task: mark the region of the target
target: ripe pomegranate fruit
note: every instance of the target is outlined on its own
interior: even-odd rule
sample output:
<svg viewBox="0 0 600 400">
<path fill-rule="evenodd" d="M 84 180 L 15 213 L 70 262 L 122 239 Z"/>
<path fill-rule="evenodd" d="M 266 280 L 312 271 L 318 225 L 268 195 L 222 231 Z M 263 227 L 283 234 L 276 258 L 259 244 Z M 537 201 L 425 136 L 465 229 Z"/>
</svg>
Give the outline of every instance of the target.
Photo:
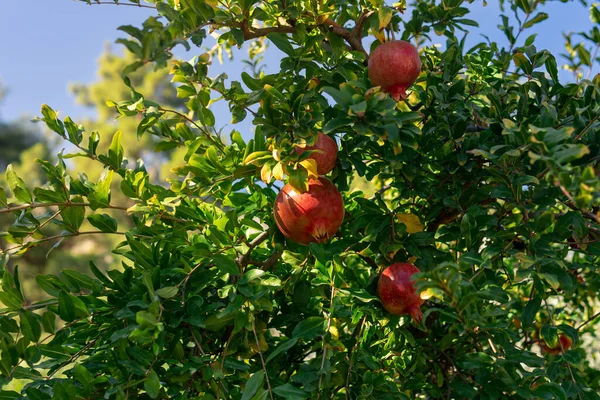
<svg viewBox="0 0 600 400">
<path fill-rule="evenodd" d="M 274 207 L 274 215 L 277 226 L 285 236 L 298 243 L 306 245 L 312 242 L 322 243 L 326 241 L 337 232 L 344 219 L 344 206 L 342 197 L 336 187 L 327 179 L 322 176 L 317 179 L 310 179 L 308 190 L 304 193 L 297 192 L 289 183 L 285 185 L 277 196 Z"/>
<path fill-rule="evenodd" d="M 329 136 L 319 132 L 315 145 L 311 146 L 307 146 L 303 148 L 298 146 L 294 149 L 299 156 L 305 151 L 310 150 L 319 150 L 319 152 L 312 153 L 308 158 L 315 160 L 317 164 L 317 173 L 320 175 L 324 175 L 331 171 L 336 165 L 338 148 L 335 140 Z"/>
<path fill-rule="evenodd" d="M 393 264 L 386 268 L 380 276 L 377 287 L 377 294 L 385 310 L 392 314 L 399 315 L 410 314 L 416 322 L 420 322 L 423 315 L 420 306 L 424 303 L 415 289 L 412 279 L 412 275 L 421 271 L 415 265 L 405 262 Z"/>
<path fill-rule="evenodd" d="M 399 40 L 384 43 L 375 49 L 369 57 L 368 66 L 368 75 L 373 84 L 381 87 L 383 91 L 388 93 L 397 101 L 407 97 L 406 91 L 415 81 L 419 75 L 421 68 L 421 61 L 417 50 L 412 44 Z"/>
<path fill-rule="evenodd" d="M 555 347 L 552 348 L 547 345 L 545 341 L 541 340 L 539 342 L 542 352 L 547 354 L 554 355 L 561 354 L 564 348 L 565 353 L 571 346 L 573 342 L 572 339 L 563 333 L 559 337 L 559 343 L 557 343 Z M 562 343 L 562 348 L 561 346 Z"/>
</svg>

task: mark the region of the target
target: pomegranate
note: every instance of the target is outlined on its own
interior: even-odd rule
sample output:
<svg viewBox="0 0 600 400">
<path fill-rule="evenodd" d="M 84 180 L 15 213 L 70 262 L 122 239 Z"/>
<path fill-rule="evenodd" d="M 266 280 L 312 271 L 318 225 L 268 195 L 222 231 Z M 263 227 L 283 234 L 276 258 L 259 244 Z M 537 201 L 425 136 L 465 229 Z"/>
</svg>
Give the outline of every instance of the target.
<svg viewBox="0 0 600 400">
<path fill-rule="evenodd" d="M 338 148 L 335 140 L 329 136 L 319 132 L 315 145 L 311 146 L 307 146 L 303 148 L 298 146 L 294 149 L 299 156 L 305 151 L 310 150 L 319 150 L 319 152 L 313 152 L 308 158 L 315 160 L 317 164 L 317 173 L 320 175 L 324 175 L 331 171 L 336 165 Z"/>
<path fill-rule="evenodd" d="M 421 271 L 415 265 L 405 262 L 393 264 L 386 268 L 380 276 L 377 287 L 377 294 L 385 310 L 392 314 L 399 315 L 410 314 L 416 322 L 420 322 L 423 315 L 420 306 L 424 303 L 415 289 L 412 280 L 412 275 Z"/>
<path fill-rule="evenodd" d="M 322 243 L 326 241 L 337 232 L 344 219 L 344 206 L 342 197 L 336 187 L 327 179 L 322 176 L 317 179 L 310 179 L 308 191 L 301 193 L 297 192 L 289 183 L 285 185 L 277 196 L 274 207 L 274 215 L 277 226 L 285 236 L 298 243 L 306 245 L 312 242 Z"/>
<path fill-rule="evenodd" d="M 563 348 L 565 352 L 571 347 L 573 342 L 572 339 L 563 333 L 559 337 L 559 343 L 557 343 L 555 347 L 552 348 L 547 345 L 545 341 L 541 340 L 539 344 L 543 353 L 549 354 L 551 355 L 555 355 L 563 353 Z M 562 348 L 561 346 L 562 343 Z"/>
<path fill-rule="evenodd" d="M 368 66 L 368 75 L 373 84 L 381 87 L 383 91 L 388 93 L 397 101 L 407 97 L 406 91 L 415 81 L 419 75 L 421 68 L 421 61 L 417 50 L 412 44 L 399 40 L 384 43 L 375 49 L 369 57 Z"/>
</svg>

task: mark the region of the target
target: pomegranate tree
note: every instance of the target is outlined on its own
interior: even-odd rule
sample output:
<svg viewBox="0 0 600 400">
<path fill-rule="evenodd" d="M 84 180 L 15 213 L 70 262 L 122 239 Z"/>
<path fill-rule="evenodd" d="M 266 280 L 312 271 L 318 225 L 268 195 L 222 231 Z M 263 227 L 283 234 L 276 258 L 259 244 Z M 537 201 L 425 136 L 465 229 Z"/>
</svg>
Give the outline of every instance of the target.
<svg viewBox="0 0 600 400">
<path fill-rule="evenodd" d="M 421 61 L 417 49 L 411 44 L 405 41 L 398 40 L 384 43 L 375 49 L 369 57 L 368 66 L 368 75 L 373 84 L 377 86 L 381 86 L 382 90 L 388 93 L 397 101 L 407 97 L 406 91 L 415 81 L 418 77 L 421 69 Z"/>
<path fill-rule="evenodd" d="M 309 180 L 308 190 L 301 194 L 288 183 L 282 189 L 276 199 L 274 209 L 275 220 L 278 227 L 285 236 L 298 243 L 306 245 L 312 242 L 322 243 L 326 241 L 336 233 L 343 222 L 344 214 L 344 206 L 342 196 L 334 185 L 327 179 L 323 177 Z"/>
<path fill-rule="evenodd" d="M 303 148 L 298 146 L 294 149 L 299 156 L 307 150 L 318 150 L 310 154 L 309 158 L 314 160 L 317 164 L 317 171 L 319 175 L 324 175 L 331 171 L 336 165 L 338 148 L 335 140 L 329 136 L 319 132 L 316 143 L 312 146 L 307 146 Z"/>
<path fill-rule="evenodd" d="M 377 294 L 385 310 L 391 314 L 400 315 L 410 314 L 416 322 L 420 322 L 423 314 L 420 307 L 423 303 L 423 301 L 415 290 L 412 275 L 421 271 L 414 265 L 406 262 L 399 262 L 391 265 L 384 270 L 379 279 L 377 287 Z"/>
</svg>

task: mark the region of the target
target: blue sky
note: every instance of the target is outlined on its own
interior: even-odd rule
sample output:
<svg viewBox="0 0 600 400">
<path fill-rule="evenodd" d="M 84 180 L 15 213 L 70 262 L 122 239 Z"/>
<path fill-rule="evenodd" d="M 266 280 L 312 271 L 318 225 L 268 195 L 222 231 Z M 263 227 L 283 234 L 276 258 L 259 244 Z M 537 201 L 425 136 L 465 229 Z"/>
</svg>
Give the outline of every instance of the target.
<svg viewBox="0 0 600 400">
<path fill-rule="evenodd" d="M 72 0 L 15 0 L 4 2 L 0 16 L 0 79 L 10 92 L 0 104 L 0 119 L 10 121 L 24 115 L 33 116 L 38 115 L 41 103 L 48 103 L 63 116 L 68 115 L 76 118 L 90 115 L 90 110 L 75 104 L 73 96 L 68 92 L 68 84 L 76 82 L 90 82 L 96 79 L 97 60 L 107 44 L 112 44 L 114 50 L 121 48 L 113 42 L 124 35 L 117 27 L 125 24 L 140 25 L 147 16 L 155 14 L 153 10 L 126 6 L 104 5 L 90 5 Z M 563 43 L 562 32 L 571 30 L 580 31 L 588 29 L 592 26 L 587 9 L 578 1 L 566 3 L 551 0 L 542 8 L 551 18 L 520 35 L 521 44 L 530 33 L 539 33 L 536 43 L 538 49 L 546 48 L 558 55 L 562 50 Z M 481 2 L 477 1 L 471 6 L 473 12 L 466 17 L 480 22 L 480 29 L 474 28 L 468 43 L 474 44 L 482 40 L 479 31 L 500 43 L 505 43 L 504 35 L 495 27 L 501 22 L 497 0 L 489 0 L 487 7 L 483 7 Z M 226 71 L 235 80 L 242 69 L 239 61 L 244 57 L 241 53 L 234 61 L 223 66 L 214 66 L 211 75 Z M 278 66 L 278 56 L 265 60 L 271 72 Z M 193 49 L 189 54 L 178 52 L 185 60 L 204 51 Z M 220 119 L 217 111 L 217 126 L 229 123 L 229 116 L 222 115 Z M 570 74 L 565 71 L 560 74 L 563 79 L 570 79 Z"/>
</svg>

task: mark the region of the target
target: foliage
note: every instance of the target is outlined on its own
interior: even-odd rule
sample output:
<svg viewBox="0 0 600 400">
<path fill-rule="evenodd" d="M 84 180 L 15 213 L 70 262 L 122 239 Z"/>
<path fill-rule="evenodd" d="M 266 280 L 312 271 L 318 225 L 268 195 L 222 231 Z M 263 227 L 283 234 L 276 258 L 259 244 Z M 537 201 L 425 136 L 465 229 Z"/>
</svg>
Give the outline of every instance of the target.
<svg viewBox="0 0 600 400">
<path fill-rule="evenodd" d="M 137 58 L 122 71 L 132 99 L 106 99 L 122 118 L 136 120 L 136 131 L 119 131 L 108 137 L 81 127 L 44 104 L 41 121 L 77 148 L 73 154 L 59 154 L 57 164 L 39 160 L 48 184 L 30 190 L 10 165 L 5 172 L 11 198 L 0 191 L 0 212 L 13 214 L 15 221 L 3 238 L 13 246 L 2 254 L 4 262 L 40 244 L 78 240 L 87 235 L 115 235 L 122 240 L 113 250 L 123 264 L 104 273 L 91 262 L 89 276 L 65 267 L 59 275 L 38 275 L 35 280 L 51 299 L 33 304 L 21 288 L 20 268 L 3 268 L 0 325 L 0 374 L 5 384 L 15 379 L 26 380 L 22 393 L 5 390 L 2 398 L 153 398 L 246 399 L 363 398 L 599 399 L 600 374 L 582 342 L 596 339 L 599 321 L 600 191 L 599 77 L 560 83 L 556 56 L 535 46 L 535 35 L 520 41 L 521 33 L 546 19 L 543 0 L 503 1 L 505 45 L 490 41 L 465 49 L 469 9 L 463 0 L 419 0 L 406 15 L 402 3 L 389 6 L 380 1 L 317 2 L 156 0 L 139 6 L 155 7 L 159 16 L 148 19 L 142 27 L 121 27 L 130 37 L 121 41 Z M 319 130 L 339 138 L 339 162 L 330 177 L 344 196 L 347 214 L 339 234 L 325 245 L 301 246 L 285 240 L 274 226 L 272 204 L 282 175 L 301 191 L 314 169 L 293 151 L 294 144 L 314 141 Z M 365 64 L 369 51 L 391 34 L 419 45 L 424 70 L 406 102 L 396 103 L 368 81 Z M 374 293 L 379 272 L 390 263 L 411 260 L 421 269 L 418 287 L 427 298 L 421 324 L 384 312 Z M 240 80 L 208 76 L 213 57 L 264 37 L 283 54 L 278 73 L 241 73 Z M 122 143 L 133 135 L 154 137 L 156 152 L 184 149 L 168 185 L 151 177 L 142 161 L 129 161 Z M 169 63 L 182 108 L 168 108 L 142 94 L 130 76 L 136 69 L 153 63 L 161 68 Z M 227 143 L 214 133 L 215 117 L 209 106 L 218 101 L 227 103 L 234 124 L 250 118 L 255 126 L 254 136 L 246 139 L 234 129 Z M 173 46 L 205 45 L 210 31 L 218 46 L 188 62 L 171 59 Z M 68 172 L 66 159 L 89 159 L 104 166 L 102 175 L 95 180 Z M 575 342 L 564 355 L 539 354 L 540 340 L 554 348 L 563 332 Z M 382 185 L 372 197 L 349 189 L 356 176 Z M 583 52 L 571 55 L 576 71 L 595 64 Z M 116 211 L 130 216 L 131 229 L 107 214 Z M 46 224 L 61 227 L 59 235 L 45 235 Z M 132 203 L 117 203 L 112 193 L 118 191 Z M 50 207 L 55 212 L 41 215 L 36 210 Z M 368 51 L 362 42 L 377 37 Z M 431 44 L 445 39 L 442 48 Z"/>
</svg>

